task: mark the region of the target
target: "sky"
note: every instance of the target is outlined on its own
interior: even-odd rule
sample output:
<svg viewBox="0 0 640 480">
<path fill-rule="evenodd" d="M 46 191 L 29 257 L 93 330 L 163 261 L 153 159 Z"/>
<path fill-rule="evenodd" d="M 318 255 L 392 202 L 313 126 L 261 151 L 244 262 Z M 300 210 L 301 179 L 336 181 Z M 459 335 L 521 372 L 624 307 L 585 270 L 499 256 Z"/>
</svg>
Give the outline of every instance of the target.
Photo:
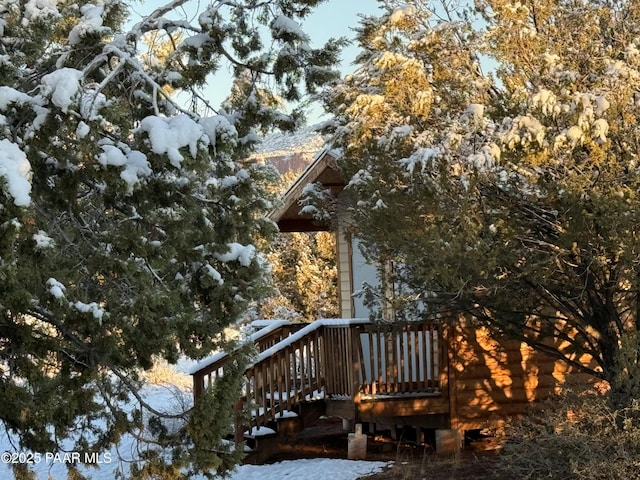
<svg viewBox="0 0 640 480">
<path fill-rule="evenodd" d="M 331 37 L 336 37 L 345 36 L 352 39 L 354 32 L 351 30 L 358 25 L 359 18 L 357 13 L 372 14 L 378 13 L 377 6 L 378 2 L 375 0 L 329 0 L 325 3 L 320 5 L 307 21 L 306 30 L 316 45 L 320 45 Z M 349 71 L 349 65 L 355 58 L 357 51 L 355 47 L 347 48 L 343 53 L 343 71 Z"/>
<path fill-rule="evenodd" d="M 329 0 L 325 3 L 321 4 L 303 27 L 312 39 L 315 45 L 320 45 L 332 37 L 339 37 L 344 36 L 352 40 L 355 33 L 351 30 L 358 25 L 359 19 L 358 14 L 378 14 L 378 2 L 374 0 Z M 357 46 L 353 45 L 344 49 L 342 55 L 342 64 L 340 68 L 343 75 L 353 72 L 353 62 L 358 52 Z M 321 107 L 317 106 L 310 114 L 310 122 L 318 120 L 322 115 Z"/>
<path fill-rule="evenodd" d="M 358 13 L 373 14 L 378 14 L 378 2 L 374 0 L 327 0 L 316 8 L 312 15 L 308 18 L 302 26 L 303 30 L 310 36 L 314 47 L 323 45 L 330 37 L 346 37 L 352 39 L 354 35 L 352 29 L 358 25 Z M 232 76 L 222 68 L 220 72 L 209 83 L 205 91 L 205 96 L 211 104 L 217 106 L 225 99 L 228 94 Z M 154 0 L 134 4 L 134 12 L 131 19 L 132 24 L 138 22 L 141 16 L 152 11 L 159 6 L 165 5 L 167 1 Z M 358 50 L 354 45 L 344 49 L 340 69 L 343 75 L 353 71 L 353 62 L 357 54 Z M 310 123 L 317 121 L 322 114 L 321 107 L 316 106 L 310 114 Z M 202 4 L 197 7 L 202 10 Z"/>
</svg>

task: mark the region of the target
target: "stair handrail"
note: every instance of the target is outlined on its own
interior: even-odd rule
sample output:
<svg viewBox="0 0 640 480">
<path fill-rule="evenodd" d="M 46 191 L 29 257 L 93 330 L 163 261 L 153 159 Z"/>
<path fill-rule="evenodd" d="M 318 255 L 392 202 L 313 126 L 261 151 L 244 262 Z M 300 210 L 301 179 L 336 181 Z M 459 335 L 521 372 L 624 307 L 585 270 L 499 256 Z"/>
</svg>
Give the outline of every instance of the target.
<svg viewBox="0 0 640 480">
<path fill-rule="evenodd" d="M 249 368 L 271 356 L 283 350 L 295 342 L 307 335 L 322 327 L 338 327 L 356 325 L 369 324 L 370 320 L 365 318 L 345 319 L 318 319 L 306 325 L 306 326 L 262 352 L 257 356 L 255 361 L 246 367 Z"/>
<path fill-rule="evenodd" d="M 259 323 L 267 326 L 251 335 L 247 340 L 256 343 L 277 331 L 295 325 L 296 331 L 288 330 L 288 335 L 257 354 L 245 369 L 245 385 L 238 405 L 249 407 L 251 415 L 250 425 L 258 427 L 276 419 L 294 406 L 306 400 L 322 398 L 326 395 L 335 399 L 351 399 L 358 404 L 364 396 L 392 393 L 403 394 L 417 391 L 438 394 L 440 390 L 436 353 L 440 356 L 443 351 L 434 351 L 434 335 L 438 330 L 432 326 L 420 335 L 409 331 L 392 340 L 380 337 L 386 333 L 368 332 L 366 326 L 372 323 L 369 319 L 357 318 L 353 319 L 322 319 L 306 324 L 291 324 L 285 321 Z M 190 370 L 194 378 L 194 395 L 197 399 L 204 389 L 207 375 L 211 384 L 219 376 L 229 355 L 224 351 L 201 362 Z M 388 355 L 398 359 L 400 367 L 387 363 Z M 423 368 L 418 365 L 418 357 L 424 362 Z"/>
<path fill-rule="evenodd" d="M 204 382 L 205 377 L 218 370 L 222 367 L 229 357 L 230 353 L 226 351 L 220 351 L 202 360 L 190 368 L 188 373 L 193 376 L 193 388 L 194 400 L 198 398 L 202 393 L 205 387 Z M 242 341 L 243 344 L 250 343 L 258 345 L 260 341 L 277 331 L 295 325 L 287 320 L 272 320 L 265 326 L 250 335 Z"/>
<path fill-rule="evenodd" d="M 370 324 L 369 319 L 321 319 L 313 322 L 257 355 L 254 361 L 248 365 L 245 374 L 247 381 L 242 399 L 245 404 L 256 409 L 251 412 L 251 425 L 258 427 L 282 414 L 301 401 L 322 398 L 326 393 L 324 389 L 325 372 L 332 368 L 331 353 L 326 350 L 327 346 L 323 338 L 326 328 L 337 327 L 349 327 Z"/>
</svg>

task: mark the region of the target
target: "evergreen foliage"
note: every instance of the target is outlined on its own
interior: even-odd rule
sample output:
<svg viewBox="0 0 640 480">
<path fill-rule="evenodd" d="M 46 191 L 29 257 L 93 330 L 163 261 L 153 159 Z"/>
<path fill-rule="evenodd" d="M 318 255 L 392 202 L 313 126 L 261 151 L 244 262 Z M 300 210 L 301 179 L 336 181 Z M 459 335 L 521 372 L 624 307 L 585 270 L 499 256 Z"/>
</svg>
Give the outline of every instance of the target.
<svg viewBox="0 0 640 480">
<path fill-rule="evenodd" d="M 321 318 L 337 318 L 340 314 L 338 303 L 335 235 L 329 232 L 313 232 L 311 233 L 281 233 L 274 240 L 267 256 L 272 266 L 273 285 L 277 291 L 277 295 L 268 298 L 260 304 L 260 316 L 264 318 L 289 319 L 311 321 Z"/>
<path fill-rule="evenodd" d="M 604 394 L 594 389 L 584 390 L 568 390 L 557 398 L 547 400 L 535 406 L 529 415 L 515 422 L 505 430 L 506 437 L 501 452 L 492 468 L 493 478 L 544 479 L 549 478 L 614 480 L 623 478 L 638 479 L 638 457 L 640 453 L 640 406 L 636 398 L 626 406 L 614 409 Z"/>
<path fill-rule="evenodd" d="M 131 4 L 118 0 L 67 2 L 1 1 L 0 20 L 0 394 L 3 400 L 0 418 L 7 432 L 18 436 L 21 448 L 44 452 L 57 451 L 63 441 L 75 451 L 100 452 L 118 442 L 123 434 L 140 430 L 149 420 L 149 409 L 139 393 L 143 382 L 138 371 L 150 368 L 158 356 L 174 363 L 182 354 L 198 359 L 224 346 L 223 330 L 265 291 L 267 264 L 254 245 L 273 234 L 273 225 L 262 217 L 271 206 L 267 185 L 274 179 L 272 170 L 247 159 L 262 132 L 274 126 L 295 127 L 302 114 L 283 114 L 279 98 L 296 101 L 332 79 L 341 39 L 316 50 L 298 25 L 319 0 L 213 1 L 195 16 L 195 5 L 178 0 L 158 9 L 127 31 L 122 28 Z M 178 479 L 183 469 L 224 471 L 233 463 L 225 459 L 230 450 L 214 448 L 229 427 L 224 417 L 201 446 L 195 425 L 185 426 L 162 440 L 135 474 L 142 479 L 146 470 L 163 467 Z M 211 73 L 230 64 L 237 80 L 224 107 L 213 109 L 199 91 Z M 229 377 L 226 394 L 216 396 L 216 410 L 201 411 L 201 421 L 217 423 L 214 411 L 229 411 L 240 384 Z M 143 39 L 156 32 L 170 38 L 158 58 L 140 57 Z M 184 107 L 169 95 L 174 90 L 190 97 L 198 112 Z M 178 17 L 179 7 L 188 7 L 192 21 Z M 188 421 L 188 410 L 173 416 Z M 134 398 L 136 409 L 125 407 Z M 150 412 L 161 420 L 164 412 Z"/>
<path fill-rule="evenodd" d="M 258 316 L 265 319 L 279 319 L 312 321 L 321 318 L 334 318 L 339 316 L 337 281 L 337 261 L 335 235 L 330 232 L 321 231 L 319 232 L 306 232 L 280 233 L 270 242 L 266 256 L 271 266 L 271 279 L 274 290 L 271 295 L 259 303 Z M 282 174 L 278 185 L 275 191 L 282 196 L 303 172 L 290 170 Z"/>
<path fill-rule="evenodd" d="M 640 172 L 638 165 L 640 93 L 640 4 L 634 0 L 596 1 L 573 0 L 444 2 L 380 0 L 381 16 L 363 18 L 358 33 L 359 46 L 358 69 L 327 95 L 325 104 L 337 116 L 330 128 L 335 146 L 343 150 L 342 164 L 354 199 L 353 217 L 371 260 L 390 259 L 395 265 L 390 278 L 395 292 L 380 290 L 375 293 L 393 305 L 399 317 L 426 316 L 438 319 L 469 315 L 611 383 L 615 402 L 626 403 L 637 387 L 640 273 L 640 248 L 638 243 Z M 620 361 L 621 345 L 634 342 L 624 361 Z M 586 354 L 594 359 L 593 369 L 582 365 L 579 361 Z"/>
</svg>

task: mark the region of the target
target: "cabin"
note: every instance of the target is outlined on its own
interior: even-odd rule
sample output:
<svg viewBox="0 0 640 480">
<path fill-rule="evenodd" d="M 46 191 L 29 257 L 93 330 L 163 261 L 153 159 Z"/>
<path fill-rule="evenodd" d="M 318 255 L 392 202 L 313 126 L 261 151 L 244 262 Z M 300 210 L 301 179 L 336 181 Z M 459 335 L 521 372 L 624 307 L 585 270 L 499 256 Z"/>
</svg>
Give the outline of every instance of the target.
<svg viewBox="0 0 640 480">
<path fill-rule="evenodd" d="M 492 336 L 484 329 L 460 318 L 438 323 L 411 322 L 401 327 L 373 325 L 369 320 L 369 311 L 355 293 L 364 282 L 377 283 L 376 269 L 365 261 L 358 247 L 357 228 L 350 224 L 346 209 L 348 194 L 336 163 L 337 153 L 324 149 L 286 193 L 281 206 L 270 215 L 283 232 L 334 231 L 336 236 L 339 291 L 340 319 L 323 319 L 307 324 L 293 324 L 284 321 L 258 322 L 250 339 L 256 345 L 259 355 L 245 373 L 246 381 L 241 403 L 252 412 L 250 423 L 235 435 L 237 439 L 250 438 L 257 444 L 256 433 L 266 426 L 282 423 L 294 416 L 308 423 L 313 412 L 344 419 L 346 426 L 360 424 L 368 433 L 389 432 L 392 436 L 400 429 L 411 428 L 418 442 L 431 440 L 437 452 L 450 454 L 460 448 L 465 432 L 501 428 L 512 416 L 524 414 L 531 403 L 558 392 L 569 379 L 581 382 L 588 380 L 585 375 L 573 372 L 567 364 L 538 352 L 521 342 Z M 300 202 L 306 186 L 312 183 L 320 184 L 336 198 L 336 219 L 321 224 L 309 215 L 301 214 Z M 203 361 L 192 370 L 195 399 L 223 373 L 227 354 L 223 353 Z M 590 358 L 579 358 L 580 362 L 589 363 Z M 277 427 L 283 431 L 291 433 L 291 428 Z"/>
</svg>

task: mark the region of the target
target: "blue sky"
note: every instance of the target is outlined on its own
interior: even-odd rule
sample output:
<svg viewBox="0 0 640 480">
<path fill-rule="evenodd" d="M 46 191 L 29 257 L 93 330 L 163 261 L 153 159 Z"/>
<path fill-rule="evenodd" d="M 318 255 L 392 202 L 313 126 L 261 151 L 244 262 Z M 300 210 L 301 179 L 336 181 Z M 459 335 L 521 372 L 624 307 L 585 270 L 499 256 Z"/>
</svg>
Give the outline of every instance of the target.
<svg viewBox="0 0 640 480">
<path fill-rule="evenodd" d="M 318 45 L 323 43 L 331 37 L 347 36 L 352 39 L 354 33 L 350 30 L 358 25 L 358 13 L 373 14 L 377 12 L 378 1 L 374 0 L 330 0 L 320 6 L 309 19 L 306 25 L 306 31 Z M 343 55 L 346 64 L 352 62 L 357 52 L 356 48 L 351 48 L 346 50 Z M 348 66 L 345 65 L 343 69 L 349 70 Z"/>
<path fill-rule="evenodd" d="M 305 23 L 303 28 L 313 41 L 313 46 L 320 46 L 330 38 L 343 36 L 351 39 L 354 35 L 352 29 L 358 25 L 358 13 L 371 14 L 376 14 L 378 2 L 374 0 L 330 0 L 320 5 Z M 353 62 L 358 52 L 356 46 L 351 46 L 344 49 L 341 56 L 342 60 L 341 70 L 343 75 L 353 71 Z M 312 109 L 308 119 L 309 123 L 314 123 L 321 119 L 322 110 L 319 106 Z"/>
<path fill-rule="evenodd" d="M 319 6 L 315 11 L 304 23 L 303 30 L 311 37 L 314 47 L 321 46 L 330 38 L 343 36 L 353 38 L 354 33 L 351 29 L 358 25 L 358 13 L 374 14 L 378 12 L 378 2 L 374 0 L 329 0 Z M 227 96 L 231 79 L 230 75 L 221 70 L 210 83 L 205 91 L 206 97 L 211 104 L 217 106 Z M 134 14 L 131 19 L 132 23 L 138 22 L 142 14 L 149 13 L 159 6 L 168 3 L 165 1 L 153 0 L 134 5 Z M 350 47 L 343 50 L 341 71 L 345 74 L 353 70 L 352 62 L 357 54 L 357 48 Z M 319 108 L 311 114 L 310 122 L 316 121 L 320 113 Z"/>
</svg>

